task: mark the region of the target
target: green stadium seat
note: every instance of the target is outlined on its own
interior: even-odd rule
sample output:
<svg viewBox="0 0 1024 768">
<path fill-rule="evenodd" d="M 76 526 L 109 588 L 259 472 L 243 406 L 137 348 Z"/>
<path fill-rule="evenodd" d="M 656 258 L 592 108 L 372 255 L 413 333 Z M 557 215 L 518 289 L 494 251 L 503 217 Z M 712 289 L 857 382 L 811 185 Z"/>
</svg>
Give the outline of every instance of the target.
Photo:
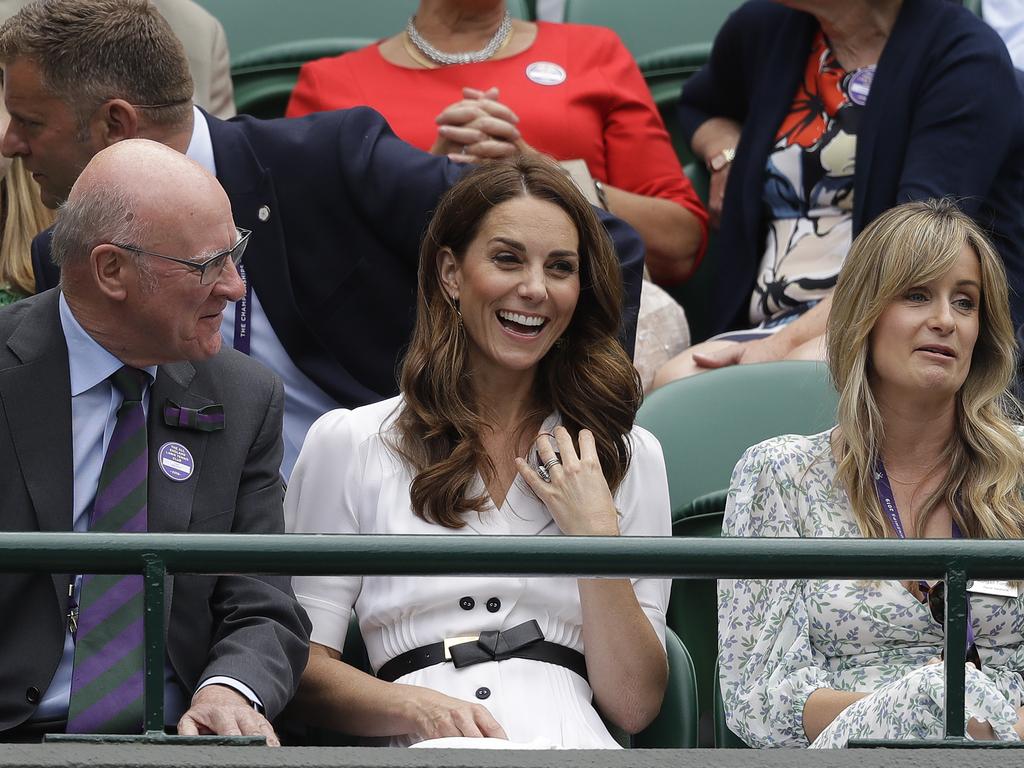
<svg viewBox="0 0 1024 768">
<path fill-rule="evenodd" d="M 797 360 L 722 368 L 671 383 L 649 395 L 637 415 L 637 423 L 651 431 L 661 442 L 667 467 L 673 520 L 681 518 L 695 498 L 728 486 L 733 468 L 745 449 L 769 437 L 790 433 L 812 434 L 825 430 L 835 423 L 836 394 L 829 383 L 825 364 Z"/>
<path fill-rule="evenodd" d="M 689 652 L 694 668 L 697 697 L 700 705 L 699 721 L 710 724 L 714 716 L 713 705 L 716 688 L 715 666 L 718 654 L 717 639 L 717 604 L 716 581 L 712 579 L 680 579 L 673 579 L 667 617 L 668 626 L 677 633 Z M 724 490 L 701 498 L 702 506 L 715 509 L 681 518 L 673 526 L 673 536 L 720 537 L 726 493 Z M 704 741 L 710 742 L 709 736 L 705 734 Z"/>
<path fill-rule="evenodd" d="M 698 733 L 698 697 L 695 668 L 687 649 L 675 632 L 666 628 L 666 647 L 669 669 L 669 676 L 660 713 L 648 727 L 632 737 L 632 748 L 667 748 L 680 749 L 697 747 Z"/>
<path fill-rule="evenodd" d="M 650 394 L 637 416 L 637 422 L 655 434 L 663 446 L 668 474 L 673 520 L 673 535 L 715 537 L 721 534 L 722 517 L 732 470 L 746 448 L 769 437 L 789 433 L 813 434 L 833 426 L 837 397 L 827 378 L 824 364 L 789 361 L 723 368 L 670 384 Z M 717 657 L 717 599 L 714 579 L 673 579 L 667 622 L 686 646 L 694 663 L 702 721 L 711 724 L 716 683 L 714 668 Z"/>
<path fill-rule="evenodd" d="M 731 11 L 741 5 L 743 0 L 635 0 L 629 3 L 618 0 L 566 0 L 565 21 L 610 27 L 616 31 L 636 59 L 656 51 L 686 44 L 710 43 Z"/>
<path fill-rule="evenodd" d="M 305 62 L 318 58 L 337 55 L 362 48 L 374 42 L 372 38 L 316 38 L 277 44 L 241 55 L 234 59 L 232 75 L 237 112 L 265 119 L 283 117 L 291 93 L 297 80 L 300 68 Z"/>
<path fill-rule="evenodd" d="M 983 16 L 982 0 L 963 0 L 962 4 L 966 8 L 979 17 Z"/>
<path fill-rule="evenodd" d="M 695 159 L 678 124 L 677 107 L 682 87 L 686 80 L 703 66 L 710 54 L 711 42 L 686 44 L 656 51 L 639 57 L 637 62 L 669 134 L 681 164 L 685 165 Z"/>
</svg>

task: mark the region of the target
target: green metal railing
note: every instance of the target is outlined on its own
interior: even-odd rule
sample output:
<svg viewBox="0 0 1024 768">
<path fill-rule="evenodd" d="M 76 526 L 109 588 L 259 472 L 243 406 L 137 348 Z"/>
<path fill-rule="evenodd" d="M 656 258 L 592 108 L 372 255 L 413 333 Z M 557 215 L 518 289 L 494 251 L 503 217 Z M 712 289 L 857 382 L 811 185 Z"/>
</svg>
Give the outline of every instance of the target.
<svg viewBox="0 0 1024 768">
<path fill-rule="evenodd" d="M 964 732 L 964 687 L 968 578 L 1024 579 L 1024 541 L 674 538 L 664 537 L 498 537 L 325 535 L 0 533 L 0 572 L 113 573 L 143 573 L 145 585 L 145 736 L 150 742 L 175 739 L 163 736 L 164 612 L 165 575 L 169 573 L 265 573 L 303 575 L 507 575 L 698 578 L 946 579 L 945 646 L 945 739 L 940 741 L 856 742 L 855 746 L 955 746 L 971 744 Z"/>
</svg>

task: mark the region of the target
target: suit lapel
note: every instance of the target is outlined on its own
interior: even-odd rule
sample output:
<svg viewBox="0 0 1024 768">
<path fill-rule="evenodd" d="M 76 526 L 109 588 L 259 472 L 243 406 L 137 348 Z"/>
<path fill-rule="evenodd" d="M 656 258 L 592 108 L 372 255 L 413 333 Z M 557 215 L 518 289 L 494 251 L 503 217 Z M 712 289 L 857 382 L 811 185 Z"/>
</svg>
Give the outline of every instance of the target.
<svg viewBox="0 0 1024 768">
<path fill-rule="evenodd" d="M 8 348 L 22 361 L 19 365 L 0 371 L 0 399 L 23 478 L 36 516 L 39 530 L 45 532 L 69 532 L 73 525 L 73 458 L 70 381 L 67 347 L 60 324 L 57 304 L 59 293 L 54 290 L 41 296 L 8 340 Z M 67 608 L 67 574 L 51 574 L 56 596 L 62 614 Z"/>
<path fill-rule="evenodd" d="M 37 517 L 40 531 L 71 531 L 73 523 L 73 460 L 70 381 L 67 347 L 60 324 L 57 302 L 59 293 L 55 290 L 41 296 L 8 340 L 8 348 L 22 361 L 20 365 L 0 371 L 0 394 L 23 477 Z"/>
</svg>

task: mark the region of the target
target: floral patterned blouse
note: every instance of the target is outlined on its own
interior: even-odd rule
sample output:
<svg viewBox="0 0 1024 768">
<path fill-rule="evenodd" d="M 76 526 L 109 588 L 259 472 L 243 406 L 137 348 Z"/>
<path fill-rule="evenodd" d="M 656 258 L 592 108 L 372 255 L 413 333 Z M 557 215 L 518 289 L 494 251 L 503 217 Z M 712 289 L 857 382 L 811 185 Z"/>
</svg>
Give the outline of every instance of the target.
<svg viewBox="0 0 1024 768">
<path fill-rule="evenodd" d="M 821 29 L 817 31 L 803 76 L 786 117 L 779 127 L 765 170 L 763 205 L 768 227 L 761 263 L 750 305 L 750 319 L 754 325 L 823 298 L 832 289 L 851 243 L 857 130 L 874 76 L 874 66 L 851 71 L 842 69 Z"/>
<path fill-rule="evenodd" d="M 940 655 L 944 634 L 927 609 L 897 581 L 761 580 L 720 580 L 719 588 L 720 681 L 728 726 L 751 746 L 808 746 L 802 715 L 807 696 L 820 687 L 873 693 L 844 710 L 816 739 L 812 747 L 843 747 L 850 738 L 940 738 L 943 733 L 943 665 L 928 663 Z M 789 435 L 771 439 L 747 450 L 733 472 L 723 526 L 723 536 L 860 538 L 847 494 L 838 486 L 828 431 L 811 437 Z M 982 661 L 982 671 L 967 665 L 966 716 L 989 721 L 999 739 L 1016 740 L 1013 728 L 1024 697 L 1024 682 L 1018 671 L 1024 669 L 1024 599 L 970 594 L 974 636 Z"/>
</svg>

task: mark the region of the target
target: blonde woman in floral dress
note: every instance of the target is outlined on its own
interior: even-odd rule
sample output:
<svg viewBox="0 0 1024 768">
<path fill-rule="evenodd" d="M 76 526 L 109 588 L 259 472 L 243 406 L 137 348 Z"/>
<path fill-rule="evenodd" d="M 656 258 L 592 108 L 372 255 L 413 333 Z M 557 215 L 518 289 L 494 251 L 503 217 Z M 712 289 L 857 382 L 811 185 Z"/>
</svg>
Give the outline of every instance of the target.
<svg viewBox="0 0 1024 768">
<path fill-rule="evenodd" d="M 829 366 L 840 395 L 837 428 L 812 437 L 783 436 L 749 448 L 734 471 L 722 534 L 729 537 L 1020 538 L 1024 529 L 1021 499 L 1024 465 L 1021 432 L 1012 420 L 1020 411 L 1006 391 L 1015 370 L 1015 342 L 1008 307 L 1006 278 L 998 256 L 975 224 L 946 200 L 904 204 L 885 213 L 856 240 L 838 279 L 828 330 Z M 841 747 L 854 738 L 937 738 L 943 735 L 943 629 L 927 599 L 936 586 L 916 581 L 724 580 L 719 583 L 720 678 L 728 726 L 751 746 Z M 1024 735 L 1024 601 L 1018 583 L 998 583 L 999 594 L 970 593 L 970 647 L 965 649 L 967 733 L 975 739 L 1017 740 Z"/>
</svg>

